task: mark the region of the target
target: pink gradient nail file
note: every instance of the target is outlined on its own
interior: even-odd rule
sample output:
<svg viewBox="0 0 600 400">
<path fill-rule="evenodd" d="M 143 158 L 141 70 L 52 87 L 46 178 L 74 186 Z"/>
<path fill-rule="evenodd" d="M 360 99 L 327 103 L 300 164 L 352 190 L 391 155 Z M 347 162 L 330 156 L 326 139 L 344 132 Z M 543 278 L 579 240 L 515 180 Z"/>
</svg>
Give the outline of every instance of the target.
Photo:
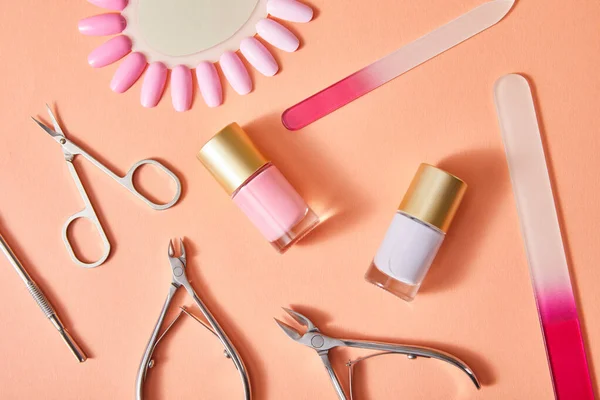
<svg viewBox="0 0 600 400">
<path fill-rule="evenodd" d="M 530 272 L 556 398 L 563 400 L 593 400 L 594 396 L 575 301 L 548 171 L 530 87 L 526 79 L 520 75 L 512 74 L 500 78 L 495 84 L 495 101 L 518 211 L 522 235 L 524 240 Z"/>
<path fill-rule="evenodd" d="M 282 116 L 282 123 L 290 130 L 297 130 L 323 117 L 408 71 L 494 25 L 505 17 L 514 4 L 515 0 L 491 0 L 477 7 L 446 24 L 410 43 L 390 54 L 295 105 L 286 110 Z"/>
</svg>

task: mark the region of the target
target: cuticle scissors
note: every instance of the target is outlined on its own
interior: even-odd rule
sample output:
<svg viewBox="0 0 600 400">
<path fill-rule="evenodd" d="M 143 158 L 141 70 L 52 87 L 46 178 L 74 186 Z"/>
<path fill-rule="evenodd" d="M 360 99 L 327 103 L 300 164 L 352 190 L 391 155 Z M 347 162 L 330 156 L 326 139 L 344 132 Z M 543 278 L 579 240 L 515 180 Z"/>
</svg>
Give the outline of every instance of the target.
<svg viewBox="0 0 600 400">
<path fill-rule="evenodd" d="M 204 303 L 196 293 L 189 281 L 186 274 L 187 260 L 183 239 L 180 239 L 180 249 L 181 255 L 176 257 L 172 242 L 169 242 L 168 252 L 168 256 L 172 274 L 172 279 L 168 294 L 158 319 L 145 350 L 138 371 L 136 381 L 136 400 L 143 400 L 143 385 L 147 375 L 148 369 L 153 367 L 154 363 L 152 356 L 155 349 L 158 343 L 175 322 L 179 316 L 174 319 L 159 336 L 160 330 L 172 299 L 179 288 L 183 287 L 194 301 L 207 321 L 205 322 L 199 319 L 182 307 L 179 315 L 183 313 L 187 314 L 191 316 L 203 325 L 219 339 L 224 348 L 224 354 L 227 358 L 231 359 L 235 366 L 242 382 L 245 400 L 251 400 L 252 395 L 249 376 L 243 360 L 232 343 Z"/>
<path fill-rule="evenodd" d="M 83 209 L 69 217 L 62 228 L 62 239 L 73 261 L 80 266 L 89 268 L 96 267 L 104 263 L 110 254 L 111 246 L 98 217 L 75 168 L 73 161 L 77 155 L 81 155 L 95 166 L 152 208 L 156 210 L 162 210 L 170 208 L 179 200 L 181 193 L 181 182 L 175 174 L 165 166 L 156 160 L 146 159 L 136 162 L 124 176 L 119 176 L 76 144 L 67 139 L 56 118 L 47 104 L 47 110 L 54 128 L 54 131 L 38 120 L 32 117 L 34 121 L 58 143 L 62 146 L 62 150 L 71 176 L 85 205 Z M 152 165 L 162 170 L 176 183 L 176 191 L 174 196 L 169 202 L 162 204 L 157 204 L 136 189 L 133 179 L 135 173 L 142 165 Z M 103 247 L 103 255 L 97 260 L 93 262 L 84 262 L 78 258 L 67 236 L 69 225 L 79 218 L 83 218 L 92 222 L 99 234 Z"/>
<path fill-rule="evenodd" d="M 349 340 L 330 337 L 320 332 L 313 322 L 303 315 L 287 308 L 283 308 L 296 322 L 308 329 L 303 335 L 294 328 L 275 318 L 277 323 L 287 336 L 295 341 L 315 350 L 324 364 L 338 396 L 339 400 L 353 400 L 352 387 L 352 379 L 350 379 L 350 397 L 347 396 L 329 358 L 329 350 L 338 347 L 360 348 L 379 352 L 345 364 L 350 368 L 359 361 L 378 355 L 393 353 L 406 355 L 409 359 L 424 358 L 437 359 L 448 363 L 462 370 L 470 379 L 477 389 L 481 388 L 480 382 L 470 367 L 459 359 L 447 353 L 427 347 L 358 340 Z"/>
</svg>

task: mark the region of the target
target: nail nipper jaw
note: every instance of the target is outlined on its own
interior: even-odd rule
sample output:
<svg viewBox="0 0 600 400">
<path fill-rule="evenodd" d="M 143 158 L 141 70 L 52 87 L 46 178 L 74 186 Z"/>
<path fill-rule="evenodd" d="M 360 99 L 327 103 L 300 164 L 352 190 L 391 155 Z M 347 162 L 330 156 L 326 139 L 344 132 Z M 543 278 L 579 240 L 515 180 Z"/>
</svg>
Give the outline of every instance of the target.
<svg viewBox="0 0 600 400">
<path fill-rule="evenodd" d="M 305 327 L 306 327 L 308 332 L 316 332 L 320 331 L 318 329 L 312 321 L 307 317 L 293 310 L 284 307 L 283 310 L 301 325 Z"/>
<path fill-rule="evenodd" d="M 346 345 L 342 341 L 322 334 L 312 321 L 303 315 L 290 309 L 283 308 L 292 318 L 302 326 L 307 327 L 307 331 L 303 334 L 289 325 L 275 318 L 276 322 L 286 335 L 295 341 L 313 349 L 319 353 L 327 353 L 330 349 Z"/>
<path fill-rule="evenodd" d="M 175 256 L 175 250 L 172 241 L 169 241 L 168 252 L 168 257 L 172 272 L 172 283 L 178 287 L 188 282 L 186 275 L 186 263 L 187 261 L 185 248 L 184 243 L 182 238 L 179 238 L 181 256 Z"/>
</svg>

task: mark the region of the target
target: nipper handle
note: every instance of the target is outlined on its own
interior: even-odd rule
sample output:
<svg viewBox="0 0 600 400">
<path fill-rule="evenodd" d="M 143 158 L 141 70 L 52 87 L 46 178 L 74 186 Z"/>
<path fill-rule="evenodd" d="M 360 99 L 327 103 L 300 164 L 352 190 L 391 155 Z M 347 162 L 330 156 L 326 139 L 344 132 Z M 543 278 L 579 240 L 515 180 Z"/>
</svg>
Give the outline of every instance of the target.
<svg viewBox="0 0 600 400">
<path fill-rule="evenodd" d="M 251 400 L 252 396 L 249 375 L 242 359 L 237 350 L 210 311 L 196 293 L 194 289 L 186 279 L 183 285 L 188 292 L 188 294 L 192 297 L 214 332 L 224 347 L 226 353 L 235 365 L 243 385 L 244 395 L 244 400 Z"/>
<path fill-rule="evenodd" d="M 170 304 L 178 288 L 171 283 L 168 294 L 160 314 L 147 345 L 137 373 L 136 382 L 136 400 L 143 400 L 143 385 L 146 378 L 148 368 L 150 368 L 151 359 L 156 345 L 161 327 Z"/>
<path fill-rule="evenodd" d="M 339 400 L 348 400 L 341 383 L 335 371 L 332 366 L 327 353 L 319 354 L 319 355 L 328 373 L 332 382 L 338 396 Z"/>
<path fill-rule="evenodd" d="M 432 358 L 440 360 L 450 364 L 458 368 L 468 376 L 477 389 L 481 389 L 481 384 L 472 369 L 465 363 L 463 361 L 452 355 L 441 351 L 430 348 L 418 346 L 401 345 L 379 342 L 373 342 L 353 340 L 343 340 L 343 343 L 348 347 L 367 349 L 385 352 L 395 353 L 407 355 L 410 358 L 415 358 L 419 357 L 428 358 Z"/>
</svg>

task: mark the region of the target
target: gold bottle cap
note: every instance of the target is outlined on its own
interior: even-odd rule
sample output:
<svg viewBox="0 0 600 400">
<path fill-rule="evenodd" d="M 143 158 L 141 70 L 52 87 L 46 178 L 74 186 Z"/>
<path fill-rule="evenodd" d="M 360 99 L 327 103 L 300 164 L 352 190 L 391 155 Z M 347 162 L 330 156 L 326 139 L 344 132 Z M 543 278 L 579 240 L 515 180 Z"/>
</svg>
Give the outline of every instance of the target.
<svg viewBox="0 0 600 400">
<path fill-rule="evenodd" d="M 249 178 L 264 165 L 269 162 L 254 145 L 251 140 L 241 127 L 236 123 L 231 123 L 216 134 L 204 145 L 198 153 L 197 157 L 230 196 Z"/>
<path fill-rule="evenodd" d="M 459 206 L 467 188 L 467 184 L 457 177 L 431 165 L 423 163 L 419 167 L 398 209 L 404 213 L 438 228 L 443 232 L 446 233 Z"/>
</svg>

